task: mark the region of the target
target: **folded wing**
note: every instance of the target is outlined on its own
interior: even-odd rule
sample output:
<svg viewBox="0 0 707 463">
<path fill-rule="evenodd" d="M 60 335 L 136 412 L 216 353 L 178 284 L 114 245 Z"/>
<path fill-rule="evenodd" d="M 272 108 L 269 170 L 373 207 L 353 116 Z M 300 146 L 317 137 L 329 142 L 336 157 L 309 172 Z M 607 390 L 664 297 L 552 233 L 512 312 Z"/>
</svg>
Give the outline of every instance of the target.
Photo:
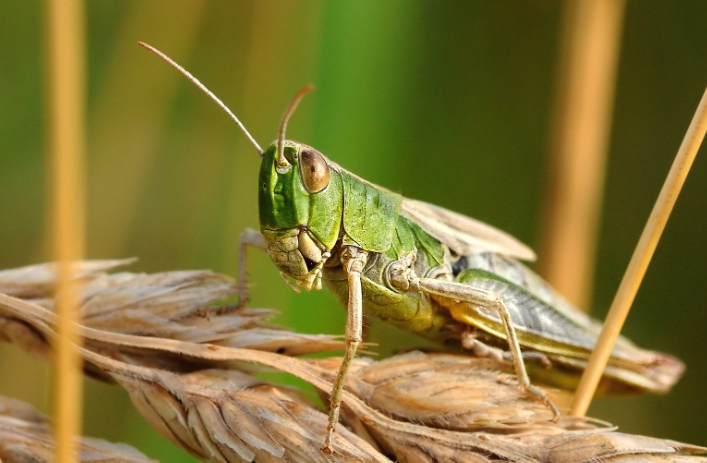
<svg viewBox="0 0 707 463">
<path fill-rule="evenodd" d="M 527 246 L 508 234 L 482 222 L 455 212 L 425 202 L 404 198 L 402 204 L 402 213 L 459 255 L 466 255 L 476 252 L 489 251 L 524 260 L 535 261 L 535 253 Z"/>
</svg>

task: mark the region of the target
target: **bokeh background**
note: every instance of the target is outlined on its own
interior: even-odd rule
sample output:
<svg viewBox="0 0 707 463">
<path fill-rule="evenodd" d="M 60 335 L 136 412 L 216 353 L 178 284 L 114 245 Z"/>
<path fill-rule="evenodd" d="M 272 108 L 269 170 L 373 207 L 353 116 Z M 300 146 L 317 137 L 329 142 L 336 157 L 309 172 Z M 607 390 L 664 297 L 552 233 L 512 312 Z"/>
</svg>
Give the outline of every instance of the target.
<svg viewBox="0 0 707 463">
<path fill-rule="evenodd" d="M 96 258 L 140 257 L 134 271 L 206 268 L 236 276 L 238 234 L 246 227 L 257 227 L 257 173 L 259 158 L 235 125 L 210 101 L 165 64 L 136 45 L 140 39 L 158 47 L 194 73 L 238 114 L 262 146 L 275 139 L 278 121 L 293 92 L 309 82 L 316 86 L 290 122 L 289 137 L 311 144 L 356 174 L 396 191 L 471 215 L 509 232 L 534 247 L 539 247 L 558 72 L 563 1 L 290 1 L 102 0 L 87 3 L 88 77 L 88 257 Z M 591 313 L 604 316 L 707 81 L 707 1 L 629 0 L 625 13 Z M 667 397 L 602 398 L 593 403 L 590 414 L 618 425 L 621 430 L 707 445 L 705 385 L 707 381 L 707 284 L 707 159 L 698 157 L 623 331 L 641 345 L 675 354 L 688 364 L 684 378 Z M 4 269 L 48 260 L 45 118 L 43 3 L 35 0 L 0 1 L 0 262 Z M 253 305 L 282 310 L 278 322 L 303 331 L 343 333 L 344 309 L 325 291 L 297 295 L 285 284 L 265 254 L 253 253 L 250 270 Z M 192 461 L 145 425 L 121 390 L 87 381 L 84 433 L 128 443 L 163 461 Z M 46 366 L 9 345 L 0 345 L 0 394 L 18 397 L 47 412 L 50 380 Z M 370 331 L 382 354 L 421 343 L 375 321 Z"/>
</svg>

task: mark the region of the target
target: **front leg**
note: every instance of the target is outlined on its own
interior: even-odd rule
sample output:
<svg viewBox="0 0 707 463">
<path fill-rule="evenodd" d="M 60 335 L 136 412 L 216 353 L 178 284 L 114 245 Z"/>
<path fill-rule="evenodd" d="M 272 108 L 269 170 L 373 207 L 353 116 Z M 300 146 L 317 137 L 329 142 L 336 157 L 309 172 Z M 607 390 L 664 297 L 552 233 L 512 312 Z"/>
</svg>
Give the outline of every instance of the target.
<svg viewBox="0 0 707 463">
<path fill-rule="evenodd" d="M 249 290 L 247 280 L 247 267 L 246 250 L 249 245 L 265 251 L 267 250 L 264 238 L 258 231 L 248 228 L 247 228 L 239 236 L 238 278 L 238 291 L 239 299 L 238 303 L 239 307 L 244 307 L 248 300 Z"/>
<path fill-rule="evenodd" d="M 340 367 L 330 396 L 329 417 L 325 442 L 322 451 L 328 454 L 333 453 L 331 445 L 335 428 L 339 418 L 341 402 L 341 396 L 346 376 L 357 349 L 362 340 L 362 300 L 361 273 L 367 261 L 368 253 L 360 248 L 352 246 L 344 246 L 340 255 L 342 265 L 347 275 L 349 292 L 347 310 L 346 341 L 346 351 Z"/>
</svg>

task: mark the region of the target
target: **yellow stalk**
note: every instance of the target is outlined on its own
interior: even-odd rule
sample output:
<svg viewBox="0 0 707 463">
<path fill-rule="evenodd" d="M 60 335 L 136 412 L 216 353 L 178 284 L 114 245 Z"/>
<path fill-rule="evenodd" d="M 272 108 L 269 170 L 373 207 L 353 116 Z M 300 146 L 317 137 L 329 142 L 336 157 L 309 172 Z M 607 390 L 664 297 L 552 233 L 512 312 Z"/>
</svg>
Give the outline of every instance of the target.
<svg viewBox="0 0 707 463">
<path fill-rule="evenodd" d="M 539 272 L 565 297 L 579 307 L 587 309 L 589 303 L 604 183 L 604 175 L 610 127 L 625 0 L 581 0 L 565 3 L 563 46 L 555 104 L 549 178 L 547 182 L 542 233 Z"/>
<path fill-rule="evenodd" d="M 60 319 L 58 327 L 59 339 L 56 344 L 55 379 L 53 402 L 55 420 L 56 458 L 56 463 L 69 463 L 77 460 L 74 438 L 80 431 L 81 415 L 82 375 L 80 369 L 80 359 L 76 346 L 80 340 L 73 323 L 77 322 L 78 294 L 78 285 L 72 281 L 72 262 L 82 258 L 84 251 L 84 232 L 83 161 L 85 106 L 84 90 L 85 66 L 84 7 L 82 0 L 49 0 L 46 12 L 48 78 L 47 82 L 48 100 L 48 133 L 51 169 L 51 218 L 49 225 L 54 257 L 58 262 L 57 268 L 58 278 L 56 306 Z"/>
<path fill-rule="evenodd" d="M 570 413 L 574 416 L 581 416 L 585 415 L 617 338 L 648 266 L 667 221 L 707 130 L 707 89 L 701 100 L 646 225 L 609 311 L 603 328 L 574 397 Z"/>
</svg>

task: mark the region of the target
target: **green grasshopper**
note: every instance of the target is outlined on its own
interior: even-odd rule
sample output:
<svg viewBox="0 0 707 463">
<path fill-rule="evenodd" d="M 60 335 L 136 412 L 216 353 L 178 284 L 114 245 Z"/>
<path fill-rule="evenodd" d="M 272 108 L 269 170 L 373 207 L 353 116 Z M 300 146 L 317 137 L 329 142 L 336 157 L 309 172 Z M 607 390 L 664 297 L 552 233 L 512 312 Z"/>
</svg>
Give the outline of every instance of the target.
<svg viewBox="0 0 707 463">
<path fill-rule="evenodd" d="M 363 310 L 403 329 L 426 338 L 480 356 L 512 360 L 520 388 L 549 407 L 557 419 L 559 412 L 545 394 L 531 384 L 525 366 L 539 381 L 569 389 L 575 386 L 593 348 L 601 325 L 565 301 L 547 283 L 515 259 L 534 260 L 533 251 L 509 235 L 479 221 L 428 203 L 409 199 L 367 181 L 347 171 L 310 146 L 285 139 L 287 120 L 310 87 L 301 90 L 292 100 L 281 121 L 277 140 L 263 151 L 236 116 L 197 79 L 160 52 L 144 44 L 187 77 L 223 108 L 236 122 L 262 157 L 258 186 L 259 194 L 260 233 L 248 229 L 241 235 L 239 269 L 241 304 L 247 300 L 245 253 L 246 245 L 265 249 L 285 279 L 307 290 L 321 288 L 322 279 L 348 309 L 345 354 L 330 396 L 328 428 L 323 451 L 332 452 L 332 438 L 339 416 L 342 391 L 348 369 L 362 340 Z M 678 380 L 685 366 L 670 355 L 640 349 L 624 338 L 619 338 L 602 379 L 602 390 L 615 392 L 666 391 Z"/>
</svg>

